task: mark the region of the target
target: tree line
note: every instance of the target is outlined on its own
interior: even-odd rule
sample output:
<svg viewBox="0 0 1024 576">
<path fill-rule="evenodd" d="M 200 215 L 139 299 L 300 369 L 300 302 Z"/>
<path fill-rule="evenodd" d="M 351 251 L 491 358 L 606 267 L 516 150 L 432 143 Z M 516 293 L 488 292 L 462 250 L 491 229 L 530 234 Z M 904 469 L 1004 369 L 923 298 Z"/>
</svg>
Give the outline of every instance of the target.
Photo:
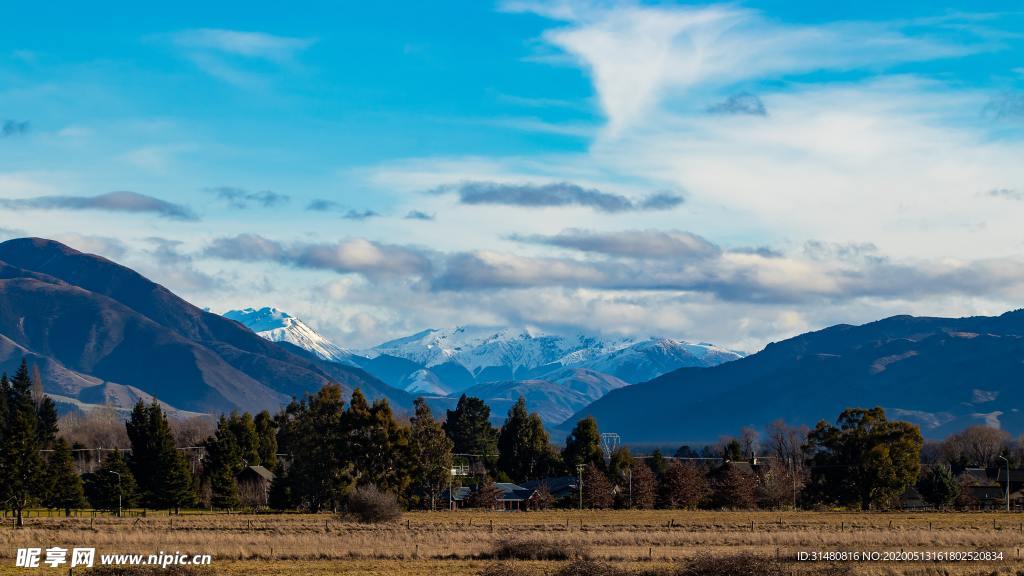
<svg viewBox="0 0 1024 576">
<path fill-rule="evenodd" d="M 105 511 L 138 506 L 168 510 L 199 505 L 228 510 L 246 504 L 235 477 L 248 466 L 263 466 L 275 474 L 269 493 L 270 508 L 339 511 L 356 488 L 371 486 L 395 496 L 406 507 L 431 509 L 448 505 L 440 499 L 449 485 L 472 484 L 478 504 L 494 505 L 495 483 L 582 475 L 582 493 L 557 503 L 541 482 L 532 505 L 583 505 L 589 507 L 745 508 L 825 505 L 868 508 L 890 506 L 908 486 L 916 484 L 931 496 L 946 479 L 936 466 L 921 467 L 923 440 L 917 426 L 887 419 L 883 409 L 848 409 L 832 424 L 822 422 L 810 430 L 776 422 L 767 428 L 763 447 L 760 434 L 747 428 L 737 437 L 697 449 L 682 445 L 669 457 L 659 451 L 635 456 L 625 447 L 605 456 L 597 423 L 593 418 L 580 419 L 561 447 L 554 446 L 537 413 L 530 413 L 522 397 L 508 412 L 502 426 L 492 426 L 490 409 L 481 399 L 463 395 L 440 422 L 421 398 L 408 418 L 397 416 L 385 400 L 369 401 L 357 388 L 345 402 L 341 388 L 333 384 L 293 401 L 276 414 L 224 414 L 204 439 L 195 441 L 206 455 L 202 459 L 180 444 L 159 402 L 138 402 L 123 426 L 129 451 L 105 454 L 97 469 L 78 477 L 67 437 L 75 438 L 72 430 L 58 434 L 55 404 L 42 393 L 42 382 L 23 362 L 13 379 L 0 379 L 0 500 L 20 518 L 25 507 L 39 505 L 67 511 L 89 505 Z M 958 458 L 988 449 L 975 440 L 978 433 L 966 431 L 959 444 Z M 470 477 L 451 477 L 455 465 L 467 465 Z"/>
</svg>

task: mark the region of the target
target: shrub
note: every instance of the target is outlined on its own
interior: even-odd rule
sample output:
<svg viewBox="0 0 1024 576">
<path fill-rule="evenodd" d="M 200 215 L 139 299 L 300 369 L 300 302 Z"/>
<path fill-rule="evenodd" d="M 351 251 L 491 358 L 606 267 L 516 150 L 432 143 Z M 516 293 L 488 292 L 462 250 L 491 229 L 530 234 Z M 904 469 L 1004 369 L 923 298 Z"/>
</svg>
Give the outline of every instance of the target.
<svg viewBox="0 0 1024 576">
<path fill-rule="evenodd" d="M 629 571 L 618 568 L 606 563 L 589 560 L 577 560 L 565 566 L 554 572 L 554 576 L 635 576 Z"/>
<path fill-rule="evenodd" d="M 677 572 L 678 576 L 783 576 L 785 572 L 779 562 L 773 559 L 749 554 L 741 554 L 730 556 L 719 556 L 701 555 L 687 563 Z"/>
<path fill-rule="evenodd" d="M 347 510 L 349 514 L 364 523 L 377 523 L 394 521 L 402 516 L 403 510 L 395 495 L 372 486 L 357 487 L 349 496 Z"/>
<path fill-rule="evenodd" d="M 573 546 L 574 551 L 570 551 L 566 544 L 541 540 L 513 540 L 497 543 L 491 553 L 491 557 L 500 560 L 535 560 L 562 561 L 585 555 L 585 551 L 579 546 Z"/>
<path fill-rule="evenodd" d="M 490 563 L 480 572 L 480 576 L 524 576 L 524 572 L 512 564 L 506 562 Z"/>
</svg>

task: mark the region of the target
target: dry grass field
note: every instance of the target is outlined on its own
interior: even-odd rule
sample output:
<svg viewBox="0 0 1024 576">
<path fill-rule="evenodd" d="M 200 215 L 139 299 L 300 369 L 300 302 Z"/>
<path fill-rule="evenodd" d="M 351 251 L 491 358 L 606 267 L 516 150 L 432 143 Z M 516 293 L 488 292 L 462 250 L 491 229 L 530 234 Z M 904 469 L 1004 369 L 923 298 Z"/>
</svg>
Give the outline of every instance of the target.
<svg viewBox="0 0 1024 576">
<path fill-rule="evenodd" d="M 26 571 L 15 567 L 14 553 L 18 547 L 91 546 L 100 553 L 141 553 L 176 552 L 213 554 L 213 574 L 322 575 L 333 574 L 456 575 L 480 573 L 498 543 L 524 543 L 523 549 L 550 547 L 639 570 L 668 565 L 703 554 L 726 555 L 747 552 L 787 560 L 787 570 L 809 574 L 823 565 L 792 561 L 800 551 L 1000 551 L 1005 559 L 992 562 L 859 562 L 850 564 L 851 575 L 1017 574 L 1024 571 L 1024 514 L 990 513 L 886 513 L 666 511 L 557 511 L 518 513 L 459 512 L 407 513 L 400 522 L 377 525 L 355 524 L 327 515 L 276 515 L 210 514 L 171 516 L 151 513 L 147 518 L 30 517 L 25 528 L 16 530 L 8 517 L 0 531 L 0 574 L 67 573 L 67 569 Z M 519 561 L 525 571 L 547 575 L 560 564 L 553 561 Z"/>
</svg>

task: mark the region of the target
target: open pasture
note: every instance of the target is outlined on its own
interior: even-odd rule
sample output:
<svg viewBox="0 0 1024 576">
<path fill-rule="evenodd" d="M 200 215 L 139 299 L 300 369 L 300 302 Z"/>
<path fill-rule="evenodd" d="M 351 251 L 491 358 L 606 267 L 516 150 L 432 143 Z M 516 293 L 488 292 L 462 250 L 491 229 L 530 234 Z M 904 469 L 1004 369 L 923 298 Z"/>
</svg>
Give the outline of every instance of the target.
<svg viewBox="0 0 1024 576">
<path fill-rule="evenodd" d="M 792 561 L 799 552 L 844 551 L 1003 552 L 1002 562 L 857 562 L 850 565 L 851 574 L 1015 574 L 1024 568 L 1024 513 L 929 513 L 742 512 L 661 510 L 653 511 L 556 511 L 517 513 L 479 512 L 409 512 L 399 522 L 371 525 L 349 522 L 332 515 L 184 514 L 149 513 L 145 518 L 31 516 L 23 529 L 15 530 L 8 518 L 0 532 L 0 574 L 28 572 L 14 567 L 15 550 L 24 547 L 96 547 L 97 554 L 178 552 L 213 554 L 213 573 L 280 574 L 478 574 L 501 543 L 520 543 L 525 550 L 545 548 L 565 551 L 566 556 L 584 556 L 638 569 L 670 565 L 702 554 L 725 555 L 745 552 Z M 521 562 L 524 568 L 542 574 L 555 570 L 559 562 L 542 559 Z M 793 571 L 808 574 L 815 564 L 790 562 Z"/>
</svg>

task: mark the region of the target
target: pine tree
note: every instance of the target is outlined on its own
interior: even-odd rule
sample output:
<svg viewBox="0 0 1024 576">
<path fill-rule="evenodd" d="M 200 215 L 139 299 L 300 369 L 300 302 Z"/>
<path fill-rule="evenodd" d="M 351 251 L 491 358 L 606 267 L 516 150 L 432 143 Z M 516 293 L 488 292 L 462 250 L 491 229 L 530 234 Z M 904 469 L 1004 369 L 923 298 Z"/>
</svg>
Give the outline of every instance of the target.
<svg viewBox="0 0 1024 576">
<path fill-rule="evenodd" d="M 49 455 L 46 467 L 45 478 L 47 494 L 43 504 L 48 508 L 65 510 L 65 516 L 70 516 L 71 509 L 85 508 L 86 504 L 82 480 L 75 468 L 70 448 L 64 438 L 59 438 L 52 445 L 52 451 Z"/>
<path fill-rule="evenodd" d="M 259 443 L 259 458 L 261 465 L 269 470 L 273 471 L 277 470 L 277 457 L 276 455 L 278 447 L 277 436 L 277 425 L 268 411 L 264 410 L 255 417 L 255 425 Z"/>
<path fill-rule="evenodd" d="M 928 467 L 922 473 L 917 486 L 923 498 L 937 509 L 943 509 L 955 502 L 960 495 L 961 487 L 951 470 L 946 466 L 937 464 Z"/>
<path fill-rule="evenodd" d="M 409 466 L 413 486 L 417 496 L 428 502 L 431 510 L 436 509 L 436 500 L 450 480 L 453 444 L 433 417 L 430 409 L 422 398 L 416 398 L 415 403 L 415 412 L 411 420 L 409 455 Z"/>
<path fill-rule="evenodd" d="M 568 439 L 562 453 L 565 465 L 570 471 L 574 471 L 576 466 L 581 464 L 586 465 L 593 464 L 602 469 L 604 468 L 603 453 L 600 442 L 600 435 L 596 421 L 591 415 L 577 422 Z"/>
<path fill-rule="evenodd" d="M 116 511 L 119 505 L 123 508 L 131 508 L 137 504 L 138 492 L 136 481 L 127 463 L 118 450 L 104 459 L 97 471 L 84 477 L 85 491 L 89 502 L 94 509 Z"/>
<path fill-rule="evenodd" d="M 256 466 L 262 463 L 260 452 L 260 438 L 252 415 L 247 412 L 240 415 L 233 413 L 229 420 L 230 430 L 236 441 L 239 459 L 249 466 Z"/>
<path fill-rule="evenodd" d="M 497 431 L 490 425 L 490 409 L 481 399 L 462 394 L 454 411 L 448 410 L 446 414 L 446 420 L 443 426 L 446 433 L 453 442 L 455 453 L 476 455 L 489 465 L 495 463 L 497 455 Z"/>
<path fill-rule="evenodd" d="M 41 495 L 40 488 L 45 486 L 43 462 L 40 451 L 39 412 L 32 396 L 32 384 L 26 360 L 23 359 L 18 371 L 6 388 L 7 411 L 4 420 L 4 435 L 0 444 L 0 460 L 4 465 L 0 467 L 0 499 L 6 501 L 15 512 L 17 527 L 23 526 L 23 510 Z"/>
<path fill-rule="evenodd" d="M 631 455 L 627 446 L 621 446 L 612 452 L 609 462 L 608 476 L 615 482 L 619 482 L 626 478 L 634 460 Z"/>
<path fill-rule="evenodd" d="M 352 486 L 353 480 L 345 457 L 351 450 L 342 426 L 344 407 L 341 397 L 341 388 L 336 385 L 326 385 L 314 395 L 307 396 L 300 401 L 293 401 L 277 417 L 279 450 L 291 455 L 289 469 L 278 475 L 278 479 L 272 486 L 275 507 L 303 507 L 312 512 L 318 512 L 326 508 L 334 508 L 342 501 L 343 493 Z"/>
<path fill-rule="evenodd" d="M 218 509 L 235 509 L 239 504 L 238 492 L 235 478 L 237 474 L 243 467 L 242 455 L 236 434 L 239 430 L 237 425 L 237 415 L 232 415 L 230 420 L 222 415 L 218 421 L 216 433 L 205 442 L 207 457 L 205 461 L 204 474 L 210 479 L 211 497 L 211 506 Z"/>
<path fill-rule="evenodd" d="M 664 475 L 667 470 L 669 465 L 667 460 L 663 455 L 660 449 L 655 449 L 650 458 L 648 464 L 651 469 L 659 479 Z"/>
<path fill-rule="evenodd" d="M 176 448 L 165 414 L 156 399 L 148 406 L 141 400 L 134 408 L 126 427 L 132 450 L 129 464 L 139 486 L 142 505 L 157 508 L 172 508 L 176 511 L 195 502 L 195 492 L 190 466 L 186 456 Z"/>
<path fill-rule="evenodd" d="M 497 443 L 498 455 L 498 469 L 514 481 L 524 481 L 543 477 L 553 472 L 557 464 L 551 448 L 547 433 L 537 412 L 528 415 L 524 397 L 520 396 L 515 405 L 509 410 L 506 420 L 499 433 Z"/>
</svg>

